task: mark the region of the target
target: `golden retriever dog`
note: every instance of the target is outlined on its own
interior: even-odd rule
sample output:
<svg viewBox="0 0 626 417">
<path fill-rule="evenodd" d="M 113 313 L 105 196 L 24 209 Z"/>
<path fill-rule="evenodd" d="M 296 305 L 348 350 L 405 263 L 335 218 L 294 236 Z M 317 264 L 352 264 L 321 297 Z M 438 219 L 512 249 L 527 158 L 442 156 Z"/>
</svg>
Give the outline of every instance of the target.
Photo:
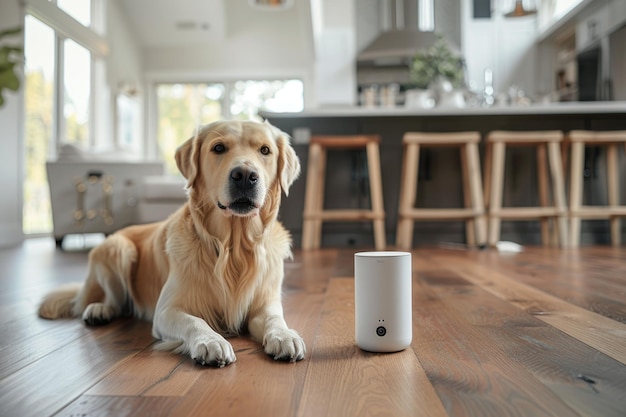
<svg viewBox="0 0 626 417">
<path fill-rule="evenodd" d="M 263 346 L 266 353 L 275 359 L 295 362 L 304 358 L 305 346 L 302 338 L 285 323 L 281 301 L 281 290 L 284 274 L 283 261 L 291 256 L 291 237 L 277 219 L 282 191 L 286 194 L 300 172 L 300 163 L 287 135 L 268 123 L 223 121 L 207 125 L 178 148 L 175 156 L 177 165 L 187 181 L 188 201 L 164 222 L 127 227 L 113 234 L 90 252 L 88 276 L 84 284 L 63 287 L 46 296 L 38 310 L 42 318 L 81 317 L 89 325 L 106 324 L 119 315 L 130 314 L 153 322 L 153 336 L 162 341 L 157 348 L 188 354 L 199 364 L 222 367 L 236 361 L 233 348 L 226 338 L 246 331 Z"/>
</svg>

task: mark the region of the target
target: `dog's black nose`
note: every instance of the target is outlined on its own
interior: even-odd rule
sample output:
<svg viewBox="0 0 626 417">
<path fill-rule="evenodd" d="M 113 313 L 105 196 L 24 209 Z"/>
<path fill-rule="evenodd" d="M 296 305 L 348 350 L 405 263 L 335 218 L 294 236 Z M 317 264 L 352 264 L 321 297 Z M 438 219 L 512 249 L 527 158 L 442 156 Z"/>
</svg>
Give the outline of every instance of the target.
<svg viewBox="0 0 626 417">
<path fill-rule="evenodd" d="M 242 167 L 236 167 L 231 171 L 230 176 L 232 182 L 238 187 L 242 189 L 247 189 L 251 188 L 255 186 L 259 178 L 258 174 L 256 171 Z"/>
</svg>

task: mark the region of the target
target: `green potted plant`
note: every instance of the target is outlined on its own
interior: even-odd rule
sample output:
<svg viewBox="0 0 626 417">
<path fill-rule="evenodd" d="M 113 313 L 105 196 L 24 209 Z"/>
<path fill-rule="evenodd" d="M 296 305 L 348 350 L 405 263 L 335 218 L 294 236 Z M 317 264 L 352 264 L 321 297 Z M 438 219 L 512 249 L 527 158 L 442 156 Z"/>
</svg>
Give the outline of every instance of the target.
<svg viewBox="0 0 626 417">
<path fill-rule="evenodd" d="M 15 67 L 23 60 L 23 49 L 21 46 L 1 44 L 0 47 L 0 108 L 4 103 L 4 99 L 3 94 L 5 89 L 13 91 L 17 91 L 20 86 L 20 80 L 15 71 Z M 0 43 L 3 42 L 4 38 L 16 35 L 22 33 L 22 27 L 2 31 L 0 34 Z"/>
<path fill-rule="evenodd" d="M 458 99 L 463 97 L 460 90 L 465 85 L 464 63 L 462 57 L 453 51 L 447 41 L 441 35 L 434 44 L 426 50 L 416 53 L 410 64 L 410 81 L 415 90 L 410 90 L 409 95 L 411 102 L 407 101 L 407 105 L 413 105 L 417 102 L 417 107 L 433 107 L 435 99 L 440 105 L 451 100 L 458 102 L 455 106 L 462 106 Z"/>
<path fill-rule="evenodd" d="M 443 37 L 439 37 L 437 41 L 428 49 L 422 52 L 418 52 L 412 60 L 410 68 L 410 78 L 413 85 L 417 88 L 424 89 L 441 80 L 446 80 L 450 82 L 454 88 L 460 88 L 464 86 L 464 70 L 463 59 L 457 54 L 452 51 L 448 43 Z"/>
</svg>

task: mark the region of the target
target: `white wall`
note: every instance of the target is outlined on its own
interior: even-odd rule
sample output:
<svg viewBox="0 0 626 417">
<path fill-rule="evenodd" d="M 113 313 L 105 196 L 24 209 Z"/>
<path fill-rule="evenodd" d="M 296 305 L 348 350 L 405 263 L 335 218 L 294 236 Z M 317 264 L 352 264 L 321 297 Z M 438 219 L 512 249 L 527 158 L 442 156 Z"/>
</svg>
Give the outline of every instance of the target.
<svg viewBox="0 0 626 417">
<path fill-rule="evenodd" d="M 106 63 L 106 88 L 109 92 L 108 110 L 101 117 L 109 122 L 107 128 L 110 141 L 116 133 L 117 123 L 115 111 L 115 101 L 121 87 L 125 85 L 139 90 L 137 100 L 141 108 L 139 118 L 142 121 L 143 107 L 144 102 L 140 99 L 147 93 L 143 87 L 144 78 L 141 49 L 136 39 L 136 34 L 131 30 L 131 26 L 126 18 L 117 1 L 110 1 L 105 2 L 106 12 L 106 38 L 110 46 L 110 51 Z M 138 129 L 138 134 L 143 138 L 143 122 Z M 143 144 L 143 140 L 138 144 L 140 153 Z"/>
<path fill-rule="evenodd" d="M 116 1 L 106 1 L 106 8 L 107 19 L 106 26 L 106 38 L 110 46 L 110 50 L 107 62 L 107 79 L 109 84 L 112 88 L 116 88 L 120 83 L 127 83 L 140 85 L 143 81 L 143 71 L 141 54 L 141 50 L 133 32 L 129 27 L 130 25 Z"/>
<path fill-rule="evenodd" d="M 319 31 L 316 37 L 315 58 L 315 86 L 316 102 L 317 106 L 332 105 L 356 105 L 357 86 L 356 71 L 357 42 L 356 37 L 356 5 L 354 0 L 319 0 L 320 15 L 317 24 Z"/>
<path fill-rule="evenodd" d="M 296 1 L 291 9 L 280 11 L 264 11 L 249 7 L 247 0 L 230 0 L 224 2 L 226 20 L 226 32 L 221 40 L 211 41 L 183 46 L 144 47 L 142 51 L 143 61 L 142 66 L 149 80 L 156 81 L 217 81 L 245 77 L 257 78 L 262 77 L 289 77 L 310 78 L 313 63 L 311 53 L 310 22 L 304 23 L 302 16 L 308 16 L 308 1 Z"/>
<path fill-rule="evenodd" d="M 22 141 L 23 133 L 22 125 L 23 115 L 23 87 L 16 93 L 4 93 L 5 103 L 0 109 L 0 141 L 2 152 L 0 152 L 0 187 L 2 198 L 0 198 L 0 247 L 15 246 L 23 240 L 22 229 L 22 203 L 23 153 Z M 0 6 L 0 30 L 4 30 L 18 26 L 23 26 L 23 14 L 19 0 L 4 0 Z M 23 42 L 23 38 L 16 37 L 16 43 Z M 23 79 L 23 69 L 20 65 L 20 78 Z"/>
<path fill-rule="evenodd" d="M 473 19 L 472 0 L 463 0 L 461 13 L 462 29 L 462 51 L 467 63 L 468 80 L 474 83 L 479 90 L 484 89 L 484 72 L 485 68 L 492 68 L 494 75 L 494 86 L 496 94 L 501 93 L 507 93 L 509 87 L 513 84 L 524 90 L 529 96 L 535 96 L 537 88 L 535 81 L 535 73 L 536 52 L 535 48 L 536 32 L 536 17 L 511 18 L 505 19 L 501 14 L 509 10 L 499 10 L 500 2 L 492 3 L 498 6 L 490 19 Z"/>
<path fill-rule="evenodd" d="M 355 25 L 356 35 L 356 48 L 358 53 L 362 52 L 367 46 L 377 38 L 383 29 L 381 19 L 379 16 L 382 5 L 379 0 L 355 0 L 358 4 L 358 9 L 356 12 L 356 21 Z"/>
</svg>

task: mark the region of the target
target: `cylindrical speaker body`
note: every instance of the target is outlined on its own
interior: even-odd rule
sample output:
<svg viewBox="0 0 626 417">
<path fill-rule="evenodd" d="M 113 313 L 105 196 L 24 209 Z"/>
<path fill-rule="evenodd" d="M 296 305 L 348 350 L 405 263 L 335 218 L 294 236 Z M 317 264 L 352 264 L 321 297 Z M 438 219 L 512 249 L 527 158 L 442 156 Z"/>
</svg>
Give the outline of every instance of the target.
<svg viewBox="0 0 626 417">
<path fill-rule="evenodd" d="M 411 254 L 407 252 L 387 251 L 376 251 L 355 253 L 355 336 L 357 345 L 363 350 L 375 352 L 394 352 L 403 350 L 411 344 L 412 338 L 412 269 Z"/>
</svg>

